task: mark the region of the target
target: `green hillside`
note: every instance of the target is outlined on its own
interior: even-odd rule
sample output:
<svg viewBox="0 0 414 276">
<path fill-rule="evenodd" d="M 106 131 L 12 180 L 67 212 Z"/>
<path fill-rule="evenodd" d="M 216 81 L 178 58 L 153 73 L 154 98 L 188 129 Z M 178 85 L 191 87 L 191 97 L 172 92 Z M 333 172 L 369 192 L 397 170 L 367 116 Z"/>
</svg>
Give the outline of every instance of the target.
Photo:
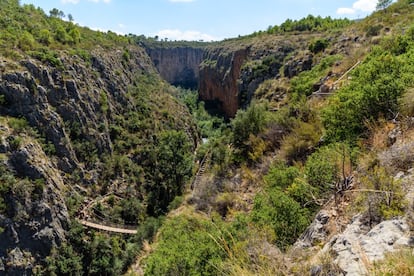
<svg viewBox="0 0 414 276">
<path fill-rule="evenodd" d="M 0 274 L 13 275 L 222 275 L 344 275 L 353 269 L 343 264 L 357 262 L 363 273 L 385 275 L 410 275 L 412 260 L 413 207 L 414 189 L 412 185 L 414 154 L 413 126 L 414 26 L 414 7 L 410 0 L 401 0 L 359 21 L 309 16 L 245 36 L 212 43 L 159 41 L 154 38 L 93 31 L 75 24 L 71 15 L 55 9 L 47 13 L 39 8 L 10 0 L 0 0 Z M 378 249 L 365 249 L 369 241 L 359 244 L 360 251 L 341 247 L 352 243 L 350 237 L 341 238 L 353 229 L 361 236 L 377 237 L 376 227 L 388 222 L 397 226 L 407 239 L 390 238 L 386 246 L 376 239 Z M 169 83 L 198 84 L 198 91 L 173 86 Z M 385 259 L 372 259 L 370 254 L 386 247 Z M 340 255 L 348 250 L 352 262 Z"/>
</svg>

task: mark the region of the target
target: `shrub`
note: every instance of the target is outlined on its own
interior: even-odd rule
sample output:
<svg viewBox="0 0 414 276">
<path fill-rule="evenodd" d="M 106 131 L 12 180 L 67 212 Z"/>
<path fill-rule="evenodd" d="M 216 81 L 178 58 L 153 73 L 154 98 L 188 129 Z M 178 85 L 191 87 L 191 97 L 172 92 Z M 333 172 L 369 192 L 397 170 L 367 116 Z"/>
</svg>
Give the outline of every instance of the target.
<svg viewBox="0 0 414 276">
<path fill-rule="evenodd" d="M 51 32 L 47 29 L 43 29 L 39 31 L 38 41 L 46 46 L 48 46 L 52 43 L 53 39 Z"/>
<path fill-rule="evenodd" d="M 313 53 L 318 53 L 323 51 L 328 47 L 329 43 L 327 39 L 317 39 L 313 41 L 312 41 L 310 45 L 309 46 L 309 50 Z"/>
<path fill-rule="evenodd" d="M 284 189 L 291 185 L 296 177 L 298 177 L 300 173 L 298 169 L 298 168 L 292 166 L 288 167 L 282 163 L 278 163 L 270 168 L 268 173 L 264 176 L 264 179 L 267 185 L 272 188 L 277 187 Z"/>
<path fill-rule="evenodd" d="M 322 113 L 322 120 L 326 130 L 326 138 L 329 140 L 346 140 L 353 141 L 367 130 L 366 121 L 374 121 L 381 117 L 388 119 L 392 119 L 398 108 L 398 99 L 405 89 L 411 83 L 410 76 L 414 70 L 414 66 L 407 63 L 407 58 L 412 58 L 413 53 L 409 52 L 398 57 L 380 48 L 374 48 L 371 54 L 363 64 L 354 71 L 352 80 L 349 85 L 338 91 L 334 96 L 330 98 L 329 103 Z"/>
<path fill-rule="evenodd" d="M 373 170 L 367 172 L 367 174 L 360 179 L 361 183 L 361 188 L 366 189 L 361 192 L 357 201 L 361 203 L 365 213 L 365 217 L 369 225 L 371 226 L 385 219 L 388 219 L 403 214 L 403 211 L 406 205 L 402 189 L 401 182 L 388 174 L 384 168 L 376 166 Z"/>
<path fill-rule="evenodd" d="M 399 110 L 401 111 L 402 115 L 409 117 L 414 117 L 414 100 L 413 102 L 414 94 L 414 88 L 410 88 L 403 94 L 399 101 Z"/>
<path fill-rule="evenodd" d="M 366 35 L 370 37 L 379 35 L 381 30 L 384 27 L 381 25 L 367 25 L 365 29 Z"/>
<path fill-rule="evenodd" d="M 23 118 L 19 118 L 11 117 L 10 119 L 9 117 L 8 123 L 10 126 L 12 128 L 18 133 L 25 131 L 28 127 L 28 123 L 26 119 L 22 117 Z"/>
<path fill-rule="evenodd" d="M 253 210 L 251 214 L 252 221 L 263 227 L 270 225 L 276 236 L 276 245 L 283 249 L 286 249 L 288 245 L 293 244 L 309 223 L 309 214 L 308 210 L 301 207 L 300 204 L 287 195 L 280 188 L 274 188 L 258 195 L 255 197 Z"/>
<path fill-rule="evenodd" d="M 316 187 L 322 192 L 322 191 L 333 187 L 334 183 L 338 181 L 341 175 L 347 175 L 351 172 L 350 155 L 349 148 L 345 145 L 341 144 L 337 144 L 320 148 L 307 159 L 305 166 L 305 173 L 307 181 L 311 186 Z"/>
<path fill-rule="evenodd" d="M 299 122 L 297 126 L 292 130 L 292 133 L 284 137 L 281 146 L 281 155 L 289 164 L 293 164 L 294 161 L 304 161 L 307 155 L 311 153 L 319 141 L 322 134 L 321 129 L 318 123 L 310 124 L 312 123 Z"/>
<path fill-rule="evenodd" d="M 326 76 L 330 68 L 334 63 L 342 58 L 340 55 L 329 56 L 324 58 L 310 70 L 301 72 L 299 75 L 292 78 L 291 83 L 291 88 L 290 90 L 293 95 L 292 96 L 293 99 L 300 99 L 301 96 L 308 96 L 312 94 L 315 90 L 314 86 L 324 77 Z"/>
<path fill-rule="evenodd" d="M 246 110 L 239 110 L 234 118 L 231 123 L 233 131 L 232 138 L 233 143 L 237 150 L 236 155 L 237 161 L 244 161 L 249 152 L 255 153 L 249 142 L 251 135 L 255 136 L 264 130 L 267 122 L 266 105 L 253 102 Z"/>
<path fill-rule="evenodd" d="M 141 246 L 144 241 L 144 240 L 151 241 L 152 241 L 153 236 L 154 237 L 158 230 L 161 226 L 163 222 L 163 217 L 153 218 L 155 217 L 147 217 L 139 226 L 137 230 L 137 233 L 134 238 L 140 246 Z"/>
<path fill-rule="evenodd" d="M 160 230 L 159 241 L 158 245 L 145 262 L 145 275 L 215 275 L 219 274 L 218 268 L 226 256 L 226 252 L 221 247 L 219 242 L 224 241 L 220 228 L 210 221 L 186 216 L 179 216 L 166 221 Z"/>
<path fill-rule="evenodd" d="M 22 138 L 17 136 L 13 136 L 11 140 L 10 141 L 10 145 L 13 150 L 17 150 L 19 149 L 21 145 L 23 140 Z"/>
<path fill-rule="evenodd" d="M 18 45 L 21 50 L 26 51 L 33 49 L 35 45 L 35 40 L 31 33 L 24 31 L 22 35 L 20 36 L 19 40 Z"/>
</svg>

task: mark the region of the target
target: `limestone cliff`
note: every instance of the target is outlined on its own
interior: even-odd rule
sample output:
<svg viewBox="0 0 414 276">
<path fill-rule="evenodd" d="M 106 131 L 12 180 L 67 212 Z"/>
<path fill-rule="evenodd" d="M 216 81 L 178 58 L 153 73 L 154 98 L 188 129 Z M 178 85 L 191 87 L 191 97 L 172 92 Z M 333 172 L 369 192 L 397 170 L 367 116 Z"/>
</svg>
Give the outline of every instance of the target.
<svg viewBox="0 0 414 276">
<path fill-rule="evenodd" d="M 150 59 L 142 47 L 131 46 L 127 49 L 120 48 L 109 51 L 98 47 L 87 56 L 82 57 L 64 52 L 60 53 L 58 66 L 25 55 L 22 59 L 14 61 L 4 58 L 0 70 L 0 177 L 8 177 L 0 180 L 0 274 L 20 275 L 31 272 L 36 265 L 44 261 L 54 247 L 58 246 L 67 241 L 67 232 L 83 197 L 93 199 L 99 194 L 115 191 L 125 197 L 145 201 L 148 191 L 144 191 L 143 184 L 154 180 L 149 168 L 157 161 L 147 155 L 154 151 L 161 132 L 169 130 L 182 130 L 191 145 L 197 143 L 197 132 L 187 109 L 168 93 L 169 86 L 158 77 Z M 68 198 L 78 205 L 68 208 Z M 124 54 L 127 50 L 128 59 Z"/>
<path fill-rule="evenodd" d="M 263 40 L 251 40 L 247 43 L 236 40 L 224 43 L 219 47 L 213 47 L 207 50 L 200 68 L 200 84 L 199 91 L 200 99 L 206 102 L 208 108 L 212 106 L 222 112 L 228 117 L 232 118 L 240 107 L 246 107 L 251 101 L 256 90 L 265 80 L 280 77 L 279 72 L 286 57 L 294 51 L 294 44 L 288 40 L 284 41 L 278 38 L 267 38 Z"/>
<path fill-rule="evenodd" d="M 199 66 L 203 58 L 204 49 L 200 47 L 192 47 L 188 46 L 178 47 L 146 47 L 149 55 L 153 63 L 162 77 L 167 81 L 173 85 L 193 89 L 197 89 L 199 81 Z"/>
<path fill-rule="evenodd" d="M 232 52 L 225 54 L 221 53 L 223 49 L 217 48 L 207 53 L 204 61 L 201 65 L 200 76 L 200 84 L 199 93 L 200 99 L 206 102 L 206 106 L 211 109 L 213 107 L 218 110 L 223 112 L 228 117 L 232 117 L 237 111 L 239 107 L 239 93 L 238 80 L 240 76 L 240 70 L 248 55 L 248 49 L 246 48 L 238 49 Z"/>
</svg>

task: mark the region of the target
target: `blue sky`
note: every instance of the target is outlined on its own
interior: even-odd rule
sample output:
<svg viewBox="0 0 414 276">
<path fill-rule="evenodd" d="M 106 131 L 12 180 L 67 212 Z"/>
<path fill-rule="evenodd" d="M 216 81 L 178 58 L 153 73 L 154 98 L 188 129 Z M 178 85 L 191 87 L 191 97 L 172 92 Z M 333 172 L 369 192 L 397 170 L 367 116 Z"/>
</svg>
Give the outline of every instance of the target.
<svg viewBox="0 0 414 276">
<path fill-rule="evenodd" d="M 259 30 L 264 30 L 270 25 L 278 25 L 288 18 L 299 19 L 309 14 L 336 17 L 347 17 L 352 19 L 364 17 L 372 12 L 375 8 L 377 0 L 230 0 L 21 0 L 21 4 L 33 4 L 40 7 L 47 13 L 53 8 L 61 10 L 66 14 L 71 14 L 77 24 L 104 31 L 110 30 L 123 34 L 133 33 L 139 35 L 153 36 L 157 35 L 161 38 L 168 38 L 174 40 L 219 40 L 249 34 Z"/>
</svg>

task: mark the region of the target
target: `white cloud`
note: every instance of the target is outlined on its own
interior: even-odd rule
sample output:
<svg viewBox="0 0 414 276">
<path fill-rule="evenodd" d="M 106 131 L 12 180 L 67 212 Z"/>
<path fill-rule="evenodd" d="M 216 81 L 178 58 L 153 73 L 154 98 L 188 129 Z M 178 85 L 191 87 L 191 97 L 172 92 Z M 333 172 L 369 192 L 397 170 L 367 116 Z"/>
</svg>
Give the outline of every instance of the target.
<svg viewBox="0 0 414 276">
<path fill-rule="evenodd" d="M 176 29 L 164 29 L 166 30 L 162 30 L 155 34 L 157 36 L 161 39 L 167 38 L 170 40 L 176 40 L 197 41 L 202 40 L 205 41 L 214 41 L 219 40 L 219 39 L 210 35 L 202 33 L 198 31 L 183 31 Z"/>
<path fill-rule="evenodd" d="M 351 8 L 338 8 L 336 13 L 340 15 L 346 15 L 355 14 L 355 10 Z"/>
<path fill-rule="evenodd" d="M 378 0 L 358 0 L 353 3 L 352 8 L 346 7 L 338 8 L 337 10 L 337 14 L 342 15 L 347 15 L 354 14 L 358 12 L 362 12 L 369 13 L 375 11 Z"/>
<path fill-rule="evenodd" d="M 353 5 L 353 9 L 359 11 L 367 12 L 371 12 L 375 10 L 378 0 L 357 0 Z"/>
</svg>

